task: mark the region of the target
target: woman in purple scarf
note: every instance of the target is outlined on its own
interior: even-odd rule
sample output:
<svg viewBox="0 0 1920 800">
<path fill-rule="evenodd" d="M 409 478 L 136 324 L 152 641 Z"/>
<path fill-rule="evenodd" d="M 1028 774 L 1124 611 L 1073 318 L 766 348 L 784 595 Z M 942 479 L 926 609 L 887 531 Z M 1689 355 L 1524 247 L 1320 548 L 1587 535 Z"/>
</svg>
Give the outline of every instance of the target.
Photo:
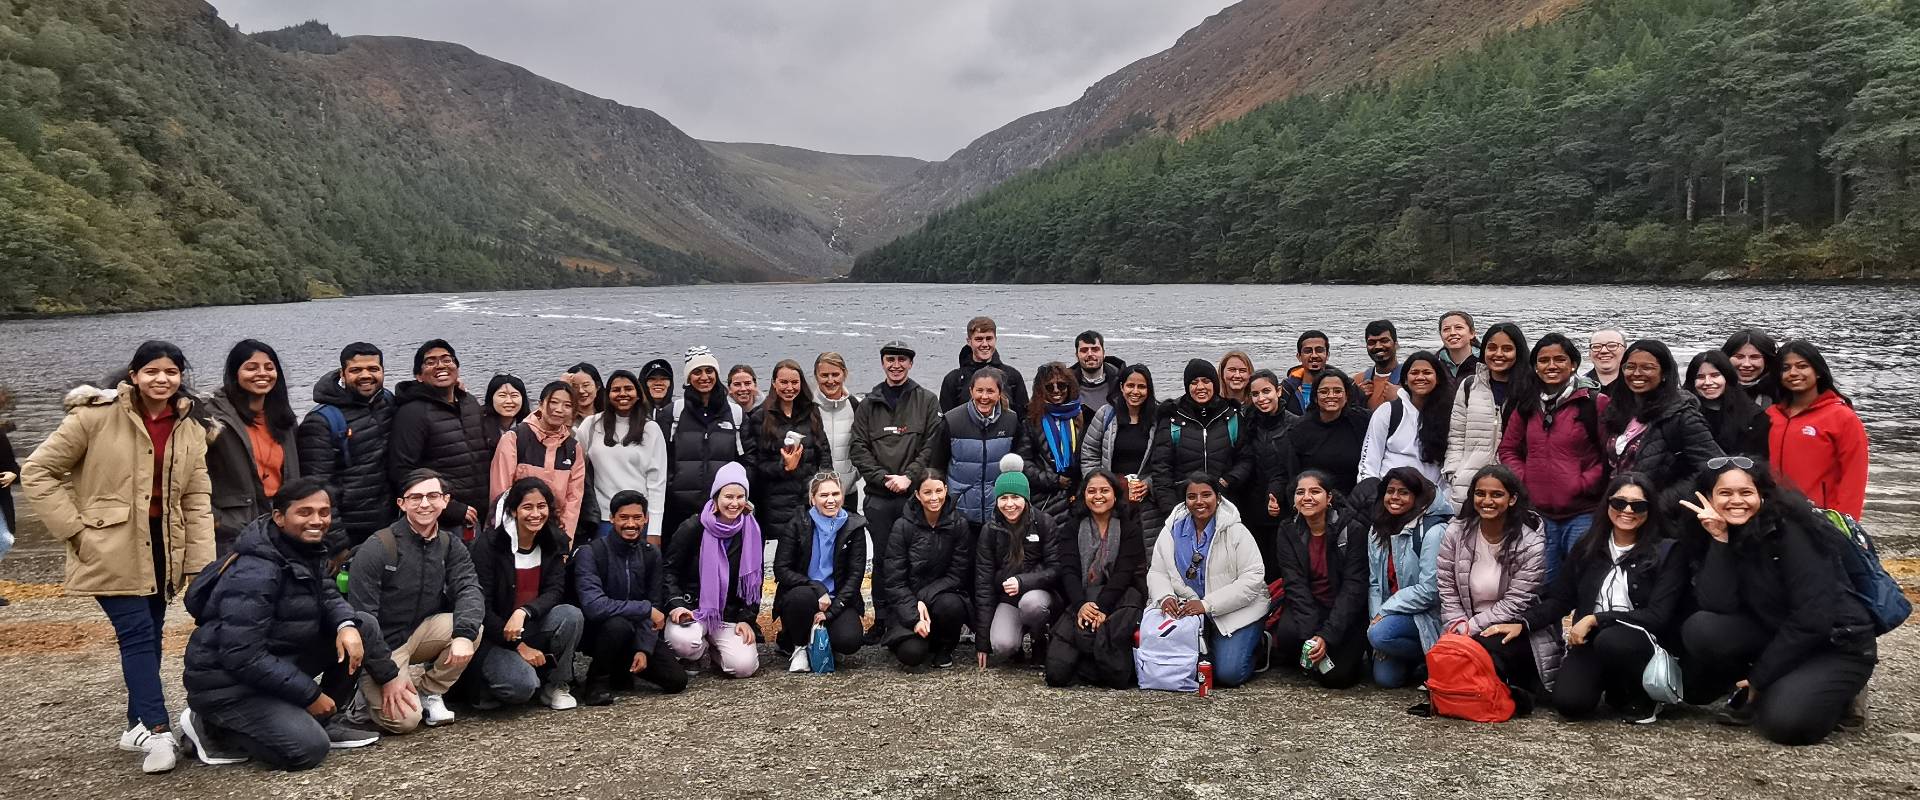
<svg viewBox="0 0 1920 800">
<path fill-rule="evenodd" d="M 761 531 L 748 501 L 749 483 L 745 468 L 733 461 L 716 471 L 709 500 L 698 514 L 684 522 L 669 541 L 667 580 L 669 612 L 665 640 L 677 657 L 697 664 L 712 653 L 715 666 L 728 677 L 749 678 L 758 668 L 756 620 L 762 598 L 764 545 Z"/>
</svg>

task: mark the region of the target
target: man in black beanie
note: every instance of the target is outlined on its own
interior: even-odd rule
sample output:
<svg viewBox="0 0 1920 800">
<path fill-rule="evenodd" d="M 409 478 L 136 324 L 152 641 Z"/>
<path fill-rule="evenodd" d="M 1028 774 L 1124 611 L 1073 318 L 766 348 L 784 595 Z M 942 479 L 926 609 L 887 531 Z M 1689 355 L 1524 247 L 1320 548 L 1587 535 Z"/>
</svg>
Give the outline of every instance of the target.
<svg viewBox="0 0 1920 800">
<path fill-rule="evenodd" d="M 1177 484 L 1181 477 L 1197 472 L 1218 476 L 1217 487 L 1223 495 L 1249 480 L 1253 460 L 1241 454 L 1242 434 L 1238 406 L 1218 396 L 1219 376 L 1214 365 L 1200 358 L 1189 361 L 1183 374 L 1186 393 L 1171 404 L 1156 424 L 1149 466 L 1150 481 L 1156 505 L 1169 510 L 1182 501 Z M 1147 531 L 1150 543 L 1160 531 Z"/>
</svg>

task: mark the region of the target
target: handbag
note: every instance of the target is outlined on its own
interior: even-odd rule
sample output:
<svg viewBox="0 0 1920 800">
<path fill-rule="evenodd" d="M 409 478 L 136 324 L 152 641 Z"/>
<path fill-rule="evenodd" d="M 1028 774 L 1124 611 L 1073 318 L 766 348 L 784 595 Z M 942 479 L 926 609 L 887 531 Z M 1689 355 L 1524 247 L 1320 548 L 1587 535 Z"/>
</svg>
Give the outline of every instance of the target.
<svg viewBox="0 0 1920 800">
<path fill-rule="evenodd" d="M 1660 645 L 1654 635 L 1641 626 L 1626 622 L 1618 623 L 1634 629 L 1648 636 L 1653 651 L 1642 674 L 1641 680 L 1642 688 L 1653 701 L 1671 705 L 1683 703 L 1683 677 L 1678 659 Z"/>
<path fill-rule="evenodd" d="M 835 654 L 831 647 L 827 629 L 822 625 L 817 624 L 812 628 L 810 642 L 805 650 L 813 674 L 830 674 L 836 671 Z"/>
</svg>

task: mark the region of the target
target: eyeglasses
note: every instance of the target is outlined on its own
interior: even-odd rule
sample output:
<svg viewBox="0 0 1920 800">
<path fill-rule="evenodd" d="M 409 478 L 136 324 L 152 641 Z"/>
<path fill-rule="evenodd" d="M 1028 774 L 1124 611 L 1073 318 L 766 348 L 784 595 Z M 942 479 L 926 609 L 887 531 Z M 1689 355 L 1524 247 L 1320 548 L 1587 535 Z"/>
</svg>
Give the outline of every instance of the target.
<svg viewBox="0 0 1920 800">
<path fill-rule="evenodd" d="M 1711 470 L 1717 470 L 1725 467 L 1730 464 L 1735 467 L 1744 470 L 1752 470 L 1755 465 L 1752 460 L 1744 456 L 1725 456 L 1709 459 L 1706 464 L 1707 468 Z"/>
<path fill-rule="evenodd" d="M 1619 351 L 1624 349 L 1624 345 L 1617 343 L 1603 343 L 1591 345 L 1591 349 L 1596 352 L 1611 351 Z"/>
<path fill-rule="evenodd" d="M 1611 509 L 1634 514 L 1645 514 L 1650 508 L 1650 502 L 1646 500 L 1633 500 L 1621 497 L 1613 497 L 1608 500 L 1608 504 Z"/>
<path fill-rule="evenodd" d="M 410 504 L 431 503 L 438 502 L 448 497 L 446 493 L 435 492 L 433 493 L 419 493 L 409 494 L 402 496 L 401 500 L 406 503 Z"/>
</svg>

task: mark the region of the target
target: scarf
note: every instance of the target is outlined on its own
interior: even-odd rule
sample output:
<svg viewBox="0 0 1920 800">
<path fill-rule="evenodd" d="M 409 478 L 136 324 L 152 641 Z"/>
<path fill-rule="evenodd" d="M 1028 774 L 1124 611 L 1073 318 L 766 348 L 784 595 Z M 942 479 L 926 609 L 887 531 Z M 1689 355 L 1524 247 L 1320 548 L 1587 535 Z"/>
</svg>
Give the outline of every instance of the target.
<svg viewBox="0 0 1920 800">
<path fill-rule="evenodd" d="M 698 604 L 694 617 L 710 632 L 725 626 L 723 615 L 727 600 L 727 590 L 731 584 L 741 600 L 751 606 L 760 603 L 763 574 L 764 541 L 758 524 L 751 514 L 744 513 L 730 523 L 718 519 L 714 502 L 708 501 L 699 514 L 703 529 L 698 562 L 699 588 Z M 729 560 L 726 542 L 736 537 L 740 539 L 740 562 L 737 576 L 728 576 Z"/>
<path fill-rule="evenodd" d="M 1214 536 L 1215 522 L 1212 518 L 1204 529 L 1196 531 L 1192 516 L 1181 517 L 1176 523 L 1172 532 L 1175 538 L 1175 568 L 1179 577 L 1199 596 L 1204 597 L 1206 593 L 1207 562 Z M 1193 577 L 1186 577 L 1197 552 L 1200 563 L 1199 569 L 1195 570 Z"/>
<path fill-rule="evenodd" d="M 1541 401 L 1542 423 L 1544 428 L 1551 429 L 1554 420 L 1561 405 L 1566 401 L 1578 387 L 1579 381 L 1570 379 L 1558 392 L 1546 391 L 1541 392 Z"/>
<path fill-rule="evenodd" d="M 1093 518 L 1089 517 L 1082 520 L 1079 531 L 1079 546 L 1085 573 L 1084 583 L 1089 586 L 1103 583 L 1110 571 L 1117 554 L 1112 545 L 1113 541 L 1112 528 L 1118 524 L 1118 519 L 1109 518 L 1107 530 L 1103 534 Z"/>
<path fill-rule="evenodd" d="M 839 534 L 849 520 L 849 515 L 843 508 L 836 517 L 826 517 L 816 509 L 810 507 L 808 512 L 813 522 L 813 547 L 808 566 L 808 579 L 823 584 L 830 595 L 837 590 L 834 577 L 834 548 Z"/>
<path fill-rule="evenodd" d="M 1081 402 L 1077 397 L 1062 403 L 1048 403 L 1040 424 L 1056 472 L 1067 472 L 1072 468 L 1078 447 L 1079 421 L 1082 411 Z"/>
</svg>

